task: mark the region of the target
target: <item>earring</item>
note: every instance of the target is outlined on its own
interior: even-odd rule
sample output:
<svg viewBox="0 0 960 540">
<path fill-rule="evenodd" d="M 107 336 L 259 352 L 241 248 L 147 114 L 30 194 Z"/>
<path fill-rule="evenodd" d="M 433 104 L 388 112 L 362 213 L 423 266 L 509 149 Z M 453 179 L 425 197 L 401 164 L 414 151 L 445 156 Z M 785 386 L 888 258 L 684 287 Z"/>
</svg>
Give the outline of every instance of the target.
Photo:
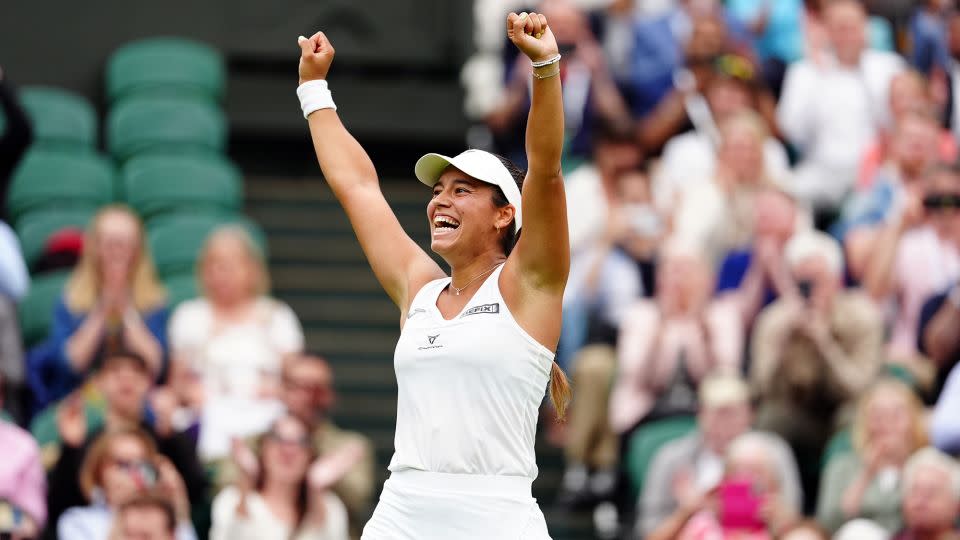
<svg viewBox="0 0 960 540">
<path fill-rule="evenodd" d="M 499 234 L 500 228 L 498 225 L 495 225 L 495 228 L 498 234 Z"/>
</svg>

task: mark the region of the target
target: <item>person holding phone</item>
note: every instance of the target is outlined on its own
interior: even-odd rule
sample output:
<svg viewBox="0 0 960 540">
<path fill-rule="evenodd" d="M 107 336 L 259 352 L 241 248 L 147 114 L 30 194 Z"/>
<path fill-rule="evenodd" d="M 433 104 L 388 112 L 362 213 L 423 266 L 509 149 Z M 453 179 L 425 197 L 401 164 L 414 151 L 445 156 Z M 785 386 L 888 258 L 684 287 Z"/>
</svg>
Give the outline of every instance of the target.
<svg viewBox="0 0 960 540">
<path fill-rule="evenodd" d="M 154 443 L 144 431 L 133 428 L 119 428 L 105 433 L 96 440 L 84 460 L 79 472 L 81 485 L 90 505 L 72 508 L 61 516 L 56 527 L 56 537 L 61 539 L 80 540 L 103 540 L 109 537 L 116 508 L 135 497 L 152 490 L 161 494 L 173 503 L 177 519 L 176 540 L 196 540 L 197 536 L 190 520 L 190 506 L 183 480 L 168 459 L 157 453 Z"/>
<path fill-rule="evenodd" d="M 506 35 L 531 62 L 531 105 L 525 138 L 529 170 L 525 173 L 507 160 L 481 150 L 470 149 L 454 157 L 426 154 L 414 166 L 416 177 L 433 191 L 427 207 L 432 249 L 451 266 L 450 276 L 405 233 L 384 197 L 372 161 L 340 122 L 326 79 L 335 51 L 323 32 L 299 40 L 301 50 L 298 93 L 324 177 L 345 210 L 376 277 L 398 307 L 401 333 L 395 356 L 398 390 L 397 424 L 391 474 L 362 537 L 366 540 L 407 538 L 430 539 L 549 538 L 545 520 L 530 490 L 538 472 L 534 445 L 539 411 L 547 386 L 559 418 L 563 418 L 570 395 L 569 383 L 553 359 L 561 328 L 561 304 L 569 268 L 569 240 L 561 162 L 564 133 L 563 94 L 558 44 L 545 15 L 525 12 L 506 16 Z"/>
<path fill-rule="evenodd" d="M 748 432 L 731 441 L 725 457 L 724 476 L 716 488 L 685 505 L 680 512 L 675 513 L 656 530 L 647 536 L 647 540 L 706 540 L 710 539 L 771 540 L 800 519 L 798 509 L 786 502 L 788 496 L 784 490 L 792 473 L 796 475 L 795 464 L 789 458 L 790 454 L 779 438 L 765 432 Z"/>
</svg>

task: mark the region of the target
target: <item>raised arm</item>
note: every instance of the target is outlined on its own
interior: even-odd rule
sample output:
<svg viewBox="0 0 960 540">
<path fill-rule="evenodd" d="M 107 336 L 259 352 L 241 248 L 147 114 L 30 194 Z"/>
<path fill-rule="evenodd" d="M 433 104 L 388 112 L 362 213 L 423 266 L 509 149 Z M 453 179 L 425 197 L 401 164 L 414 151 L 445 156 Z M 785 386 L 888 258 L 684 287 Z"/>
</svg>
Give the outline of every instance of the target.
<svg viewBox="0 0 960 540">
<path fill-rule="evenodd" d="M 445 275 L 437 264 L 406 234 L 381 192 L 376 171 L 366 152 L 342 124 L 334 108 L 324 108 L 310 113 L 307 119 L 317 157 L 324 177 L 346 212 L 370 265 L 381 285 L 401 311 L 405 312 L 413 294 L 426 282 Z M 323 84 L 315 81 L 325 81 L 335 52 L 331 44 L 321 31 L 308 38 L 300 38 L 301 55 L 299 69 L 301 91 L 306 90 L 305 83 L 315 86 Z"/>
<path fill-rule="evenodd" d="M 526 134 L 526 148 L 528 168 L 522 192 L 522 208 L 524 219 L 521 237 L 512 255 L 507 267 L 521 285 L 521 296 L 533 291 L 546 292 L 557 296 L 562 295 L 569 269 L 569 245 L 565 198 L 560 164 L 563 149 L 564 119 L 561 85 L 556 63 L 533 69 L 531 104 Z M 534 63 L 549 61 L 559 56 L 557 42 L 543 14 L 510 13 L 507 20 L 508 38 Z"/>
</svg>

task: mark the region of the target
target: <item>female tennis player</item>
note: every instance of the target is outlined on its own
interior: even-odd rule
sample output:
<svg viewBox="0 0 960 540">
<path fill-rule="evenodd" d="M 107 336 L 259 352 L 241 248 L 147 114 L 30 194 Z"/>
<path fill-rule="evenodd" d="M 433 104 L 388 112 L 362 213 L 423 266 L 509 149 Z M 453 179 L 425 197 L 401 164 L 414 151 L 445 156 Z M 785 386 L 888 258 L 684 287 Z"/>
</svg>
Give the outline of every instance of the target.
<svg viewBox="0 0 960 540">
<path fill-rule="evenodd" d="M 431 248 L 451 266 L 450 277 L 407 236 L 382 195 L 372 161 L 339 120 L 325 79 L 335 51 L 322 32 L 301 40 L 299 95 L 323 175 L 345 209 L 377 279 L 400 309 L 401 332 L 394 361 L 399 387 L 395 449 L 380 501 L 362 536 L 363 540 L 549 539 L 544 517 L 530 491 L 537 472 L 534 447 L 538 409 L 549 382 L 552 401 L 562 417 L 571 390 L 553 359 L 561 328 L 561 301 L 569 266 L 567 220 L 560 162 L 564 127 L 557 43 L 543 15 L 533 13 L 509 14 L 506 34 L 531 61 L 532 100 L 526 138 L 529 169 L 525 174 L 504 159 L 484 151 L 468 150 L 454 157 L 428 153 L 415 164 L 415 176 L 434 190 L 426 209 L 431 229 Z"/>
</svg>

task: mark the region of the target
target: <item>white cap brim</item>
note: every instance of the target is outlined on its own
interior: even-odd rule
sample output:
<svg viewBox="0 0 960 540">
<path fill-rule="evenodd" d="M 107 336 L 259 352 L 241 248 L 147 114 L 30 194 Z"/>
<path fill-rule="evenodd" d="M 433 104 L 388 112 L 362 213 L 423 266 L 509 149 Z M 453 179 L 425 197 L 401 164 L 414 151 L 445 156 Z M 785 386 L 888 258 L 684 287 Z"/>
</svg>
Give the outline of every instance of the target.
<svg viewBox="0 0 960 540">
<path fill-rule="evenodd" d="M 515 235 L 522 225 L 522 217 L 521 192 L 509 171 L 496 155 L 481 150 L 471 149 L 463 152 L 454 157 L 450 157 L 435 153 L 430 153 L 423 156 L 418 160 L 415 166 L 415 174 L 419 181 L 431 187 L 435 185 L 444 171 L 451 165 L 473 178 L 499 187 L 504 194 L 508 203 L 515 207 L 514 230 Z"/>
</svg>

